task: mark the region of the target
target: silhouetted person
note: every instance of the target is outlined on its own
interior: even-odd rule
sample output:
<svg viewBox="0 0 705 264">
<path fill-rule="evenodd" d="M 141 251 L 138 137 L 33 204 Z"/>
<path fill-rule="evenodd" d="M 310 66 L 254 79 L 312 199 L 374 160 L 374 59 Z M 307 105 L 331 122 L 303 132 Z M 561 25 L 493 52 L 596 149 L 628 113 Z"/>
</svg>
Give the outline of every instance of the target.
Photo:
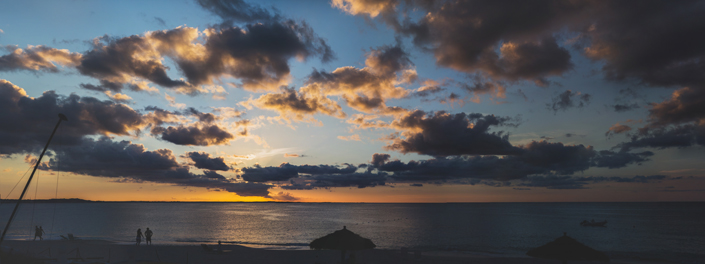
<svg viewBox="0 0 705 264">
<path fill-rule="evenodd" d="M 44 231 L 41 227 L 35 226 L 35 234 L 34 239 L 35 241 L 38 236 L 41 239 L 39 240 L 43 240 L 42 236 L 44 232 Z"/>
<path fill-rule="evenodd" d="M 143 236 L 143 233 L 142 235 L 141 229 L 138 228 L 136 238 L 136 245 L 140 246 L 139 245 L 141 244 L 141 240 Z"/>
<path fill-rule="evenodd" d="M 151 245 L 152 243 L 151 238 L 153 234 L 153 232 L 148 228 L 147 228 L 144 234 L 145 236 L 145 240 L 147 245 Z"/>
</svg>

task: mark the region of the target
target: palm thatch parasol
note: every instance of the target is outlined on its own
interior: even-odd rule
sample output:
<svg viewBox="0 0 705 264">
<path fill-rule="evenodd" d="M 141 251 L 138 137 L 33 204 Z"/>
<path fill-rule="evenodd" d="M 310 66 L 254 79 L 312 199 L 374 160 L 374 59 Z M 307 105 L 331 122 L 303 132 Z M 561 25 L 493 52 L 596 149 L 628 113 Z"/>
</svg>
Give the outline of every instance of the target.
<svg viewBox="0 0 705 264">
<path fill-rule="evenodd" d="M 325 236 L 314 240 L 309 245 L 311 249 L 327 249 L 342 250 L 341 255 L 341 259 L 344 261 L 346 250 L 353 250 L 372 249 L 377 246 L 369 239 L 364 238 L 348 230 L 347 230 L 345 226 L 343 228 Z"/>
<path fill-rule="evenodd" d="M 609 257 L 605 254 L 582 244 L 570 237 L 569 238 L 565 232 L 564 235 L 540 247 L 530 250 L 526 254 L 530 256 L 539 258 L 561 260 L 565 263 L 568 261 L 600 261 L 609 262 Z"/>
</svg>

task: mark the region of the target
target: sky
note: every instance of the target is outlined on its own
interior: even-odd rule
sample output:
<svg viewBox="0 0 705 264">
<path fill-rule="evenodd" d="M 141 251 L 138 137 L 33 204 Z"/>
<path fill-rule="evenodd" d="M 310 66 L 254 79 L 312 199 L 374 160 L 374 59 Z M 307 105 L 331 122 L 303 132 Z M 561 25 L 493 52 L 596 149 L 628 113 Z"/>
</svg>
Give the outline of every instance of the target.
<svg viewBox="0 0 705 264">
<path fill-rule="evenodd" d="M 705 201 L 705 34 L 705 1 L 479 1 L 375 0 L 291 1 L 193 0 L 165 1 L 29 1 L 1 1 L 0 7 L 0 198 L 17 198 L 58 119 L 58 112 L 66 115 L 41 163 L 26 197 L 30 199 L 71 198 L 111 201 L 276 201 L 299 202 L 561 202 L 584 201 Z"/>
</svg>

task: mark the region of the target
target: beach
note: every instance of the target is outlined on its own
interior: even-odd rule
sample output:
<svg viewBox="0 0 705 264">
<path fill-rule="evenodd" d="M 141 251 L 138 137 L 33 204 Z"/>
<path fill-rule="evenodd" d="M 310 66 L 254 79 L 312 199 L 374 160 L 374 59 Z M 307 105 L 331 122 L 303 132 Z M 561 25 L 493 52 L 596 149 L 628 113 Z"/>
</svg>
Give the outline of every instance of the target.
<svg viewBox="0 0 705 264">
<path fill-rule="evenodd" d="M 198 244 L 178 245 L 129 245 L 100 240 L 82 240 L 74 241 L 60 240 L 26 241 L 12 240 L 2 243 L 3 252 L 31 257 L 39 263 L 163 263 L 178 264 L 211 263 L 217 264 L 222 263 L 255 264 L 259 263 L 324 264 L 341 263 L 341 252 L 337 250 L 272 250 L 252 248 L 236 245 L 220 245 L 221 253 L 204 251 L 203 246 Z M 407 251 L 405 255 L 401 250 L 382 250 L 374 249 L 355 251 L 356 263 L 363 264 L 392 264 L 413 263 L 464 264 L 468 263 L 487 264 L 503 263 L 514 264 L 521 264 L 562 263 L 555 260 L 547 260 L 525 257 L 488 256 L 461 252 Z M 669 262 L 625 260 L 612 260 L 611 263 L 667 263 Z M 208 247 L 217 251 L 218 244 L 209 244 Z M 19 263 L 28 264 L 26 259 Z M 598 262 L 577 262 L 581 263 L 600 263 Z"/>
<path fill-rule="evenodd" d="M 61 251 L 65 255 L 78 247 L 83 257 L 101 257 L 114 263 L 133 259 L 160 260 L 172 263 L 185 263 L 187 252 L 191 263 L 281 263 L 340 263 L 340 252 L 309 250 L 309 242 L 344 228 L 374 242 L 376 250 L 360 252 L 356 255 L 359 263 L 404 263 L 410 261 L 433 263 L 493 263 L 494 259 L 502 259 L 501 263 L 553 263 L 530 258 L 525 255 L 527 251 L 550 242 L 566 233 L 581 243 L 607 254 L 614 261 L 670 261 L 674 263 L 703 263 L 702 249 L 705 244 L 705 229 L 700 225 L 703 203 L 590 203 L 394 204 L 200 203 L 36 203 L 36 214 L 32 215 L 30 210 L 20 210 L 2 245 L 32 255 L 57 257 Z M 154 230 L 154 246 L 133 247 L 137 228 Z M 222 240 L 222 247 L 233 252 L 229 254 L 206 254 L 199 244 L 216 245 Z M 583 227 L 579 222 L 593 218 L 610 221 L 606 227 Z M 46 233 L 42 242 L 32 242 L 35 226 L 43 226 Z M 6 204 L 0 207 L 0 214 L 8 215 L 12 207 Z M 61 239 L 71 234 L 81 240 L 70 242 Z M 401 248 L 407 248 L 407 257 L 401 254 Z M 417 250 L 422 260 L 415 260 Z M 40 253 L 48 248 L 52 254 Z M 277 258 L 283 258 L 287 262 L 279 262 Z"/>
</svg>

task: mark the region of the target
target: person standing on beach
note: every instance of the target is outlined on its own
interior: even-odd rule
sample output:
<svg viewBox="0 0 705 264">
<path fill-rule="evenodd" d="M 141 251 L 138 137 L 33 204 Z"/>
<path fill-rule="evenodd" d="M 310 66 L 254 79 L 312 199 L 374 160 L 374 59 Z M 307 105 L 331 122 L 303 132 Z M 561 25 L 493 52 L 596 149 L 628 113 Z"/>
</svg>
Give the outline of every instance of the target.
<svg viewBox="0 0 705 264">
<path fill-rule="evenodd" d="M 42 226 L 39 226 L 39 235 L 40 241 L 43 240 L 43 234 L 45 234 L 45 231 L 44 231 Z"/>
<path fill-rule="evenodd" d="M 138 247 L 141 243 L 141 239 L 143 236 L 142 231 L 141 233 L 141 229 L 138 228 L 137 232 L 136 241 L 136 245 L 138 245 Z"/>
<path fill-rule="evenodd" d="M 37 226 L 35 226 L 35 235 L 33 241 L 36 241 L 37 236 L 38 237 L 39 237 L 41 241 L 42 239 L 42 233 L 43 231 Z"/>
<path fill-rule="evenodd" d="M 151 239 L 151 238 L 153 234 L 153 232 L 148 228 L 146 228 L 146 230 L 144 234 L 145 236 L 145 241 L 147 245 L 151 245 L 152 244 Z"/>
</svg>

